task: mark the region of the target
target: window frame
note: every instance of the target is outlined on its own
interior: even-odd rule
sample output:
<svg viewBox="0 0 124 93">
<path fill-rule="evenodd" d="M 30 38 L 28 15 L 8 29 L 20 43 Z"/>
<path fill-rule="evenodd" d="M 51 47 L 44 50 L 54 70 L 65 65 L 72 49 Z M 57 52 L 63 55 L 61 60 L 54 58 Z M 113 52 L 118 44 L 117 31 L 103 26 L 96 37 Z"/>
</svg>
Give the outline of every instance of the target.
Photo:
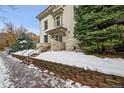
<svg viewBox="0 0 124 93">
<path fill-rule="evenodd" d="M 48 43 L 48 35 L 44 35 L 44 43 Z"/>
<path fill-rule="evenodd" d="M 55 35 L 55 37 L 54 37 L 56 41 L 63 42 L 63 34 L 58 34 L 60 35 Z"/>
<path fill-rule="evenodd" d="M 63 42 L 63 35 L 61 33 L 59 36 L 59 41 L 62 42 Z"/>
<path fill-rule="evenodd" d="M 57 27 L 61 26 L 62 24 L 61 24 L 61 16 L 60 15 L 55 17 L 55 25 Z M 59 18 L 58 17 L 59 17 Z M 58 19 L 57 19 L 58 18 Z"/>
<path fill-rule="evenodd" d="M 44 30 L 47 30 L 48 28 L 48 20 L 45 20 L 44 23 Z"/>
</svg>

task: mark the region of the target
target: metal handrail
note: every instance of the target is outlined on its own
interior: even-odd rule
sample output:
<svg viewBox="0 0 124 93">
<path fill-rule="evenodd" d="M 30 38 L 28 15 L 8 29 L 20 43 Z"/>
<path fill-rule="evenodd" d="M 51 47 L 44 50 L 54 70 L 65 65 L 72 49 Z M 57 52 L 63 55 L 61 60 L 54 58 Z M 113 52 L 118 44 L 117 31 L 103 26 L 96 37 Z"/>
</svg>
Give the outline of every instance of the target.
<svg viewBox="0 0 124 93">
<path fill-rule="evenodd" d="M 30 54 L 34 52 L 35 51 L 36 51 L 35 49 L 33 52 L 32 50 L 29 54 L 28 52 L 28 56 L 29 58 Z"/>
<path fill-rule="evenodd" d="M 31 53 L 35 51 L 37 50 L 34 50 L 34 51 L 30 51 L 32 52 L 28 53 L 28 57 L 27 58 L 29 59 Z"/>
<path fill-rule="evenodd" d="M 26 51 L 22 53 L 22 57 L 23 55 L 23 54 L 27 52 L 29 50 L 26 50 Z"/>
</svg>

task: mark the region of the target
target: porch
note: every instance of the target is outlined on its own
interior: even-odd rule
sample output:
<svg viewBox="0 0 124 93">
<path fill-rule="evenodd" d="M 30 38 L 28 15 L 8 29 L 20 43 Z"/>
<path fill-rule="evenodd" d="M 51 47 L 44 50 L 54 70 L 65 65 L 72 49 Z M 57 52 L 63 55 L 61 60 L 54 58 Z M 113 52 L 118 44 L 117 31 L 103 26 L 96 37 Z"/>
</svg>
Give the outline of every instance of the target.
<svg viewBox="0 0 124 93">
<path fill-rule="evenodd" d="M 40 52 L 51 51 L 49 50 L 54 51 L 60 51 L 65 50 L 65 43 L 63 42 L 53 40 L 51 43 L 41 43 L 37 44 L 37 48 L 39 51 Z"/>
</svg>

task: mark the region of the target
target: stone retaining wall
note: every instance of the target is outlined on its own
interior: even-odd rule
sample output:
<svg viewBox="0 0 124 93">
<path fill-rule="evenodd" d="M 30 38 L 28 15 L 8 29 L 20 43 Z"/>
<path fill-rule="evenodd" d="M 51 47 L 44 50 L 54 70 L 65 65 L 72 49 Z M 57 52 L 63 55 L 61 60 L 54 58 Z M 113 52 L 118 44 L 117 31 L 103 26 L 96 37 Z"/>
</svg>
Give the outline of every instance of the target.
<svg viewBox="0 0 124 93">
<path fill-rule="evenodd" d="M 73 80 L 77 82 L 79 82 L 84 85 L 87 85 L 93 87 L 102 87 L 100 88 L 109 87 L 124 87 L 124 77 L 122 77 L 111 75 L 100 73 L 96 71 L 85 70 L 81 68 L 70 66 L 57 63 L 53 62 L 46 61 L 33 58 L 29 58 L 33 60 L 33 64 L 35 64 L 35 65 L 46 69 L 60 75 L 61 77 L 65 79 L 69 79 Z M 23 57 L 18 55 L 12 55 L 15 57 L 22 60 L 26 58 L 27 57 Z"/>
</svg>

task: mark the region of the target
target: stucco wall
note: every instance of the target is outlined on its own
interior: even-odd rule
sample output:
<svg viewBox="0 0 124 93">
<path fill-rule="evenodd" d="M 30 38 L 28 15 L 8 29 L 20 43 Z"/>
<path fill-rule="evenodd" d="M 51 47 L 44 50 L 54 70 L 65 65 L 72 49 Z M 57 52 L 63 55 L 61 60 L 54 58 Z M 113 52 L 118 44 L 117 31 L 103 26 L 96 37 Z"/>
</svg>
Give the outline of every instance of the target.
<svg viewBox="0 0 124 93">
<path fill-rule="evenodd" d="M 63 26 L 67 28 L 67 39 L 69 39 L 73 38 L 74 34 L 74 9 L 72 5 L 67 5 L 64 7 L 63 16 Z"/>
<path fill-rule="evenodd" d="M 45 33 L 47 30 L 45 32 L 44 27 L 44 21 L 48 20 L 48 30 L 53 29 L 54 25 L 54 21 L 52 15 L 48 15 L 48 16 L 41 20 L 40 23 L 40 43 L 44 43 L 44 35 L 48 35 Z M 48 37 L 48 43 L 52 42 L 51 41 L 49 34 Z"/>
<path fill-rule="evenodd" d="M 65 45 L 66 43 L 66 50 L 71 51 L 81 51 L 79 45 L 78 46 L 79 41 L 74 38 L 66 40 Z"/>
<path fill-rule="evenodd" d="M 66 50 L 73 50 L 75 45 L 76 47 L 77 45 L 77 40 L 74 39 L 74 21 L 75 23 L 74 18 L 74 6 L 72 5 L 66 5 L 68 6 L 64 7 L 63 18 L 63 26 L 67 28 L 67 33 L 65 45 L 66 46 Z"/>
</svg>

